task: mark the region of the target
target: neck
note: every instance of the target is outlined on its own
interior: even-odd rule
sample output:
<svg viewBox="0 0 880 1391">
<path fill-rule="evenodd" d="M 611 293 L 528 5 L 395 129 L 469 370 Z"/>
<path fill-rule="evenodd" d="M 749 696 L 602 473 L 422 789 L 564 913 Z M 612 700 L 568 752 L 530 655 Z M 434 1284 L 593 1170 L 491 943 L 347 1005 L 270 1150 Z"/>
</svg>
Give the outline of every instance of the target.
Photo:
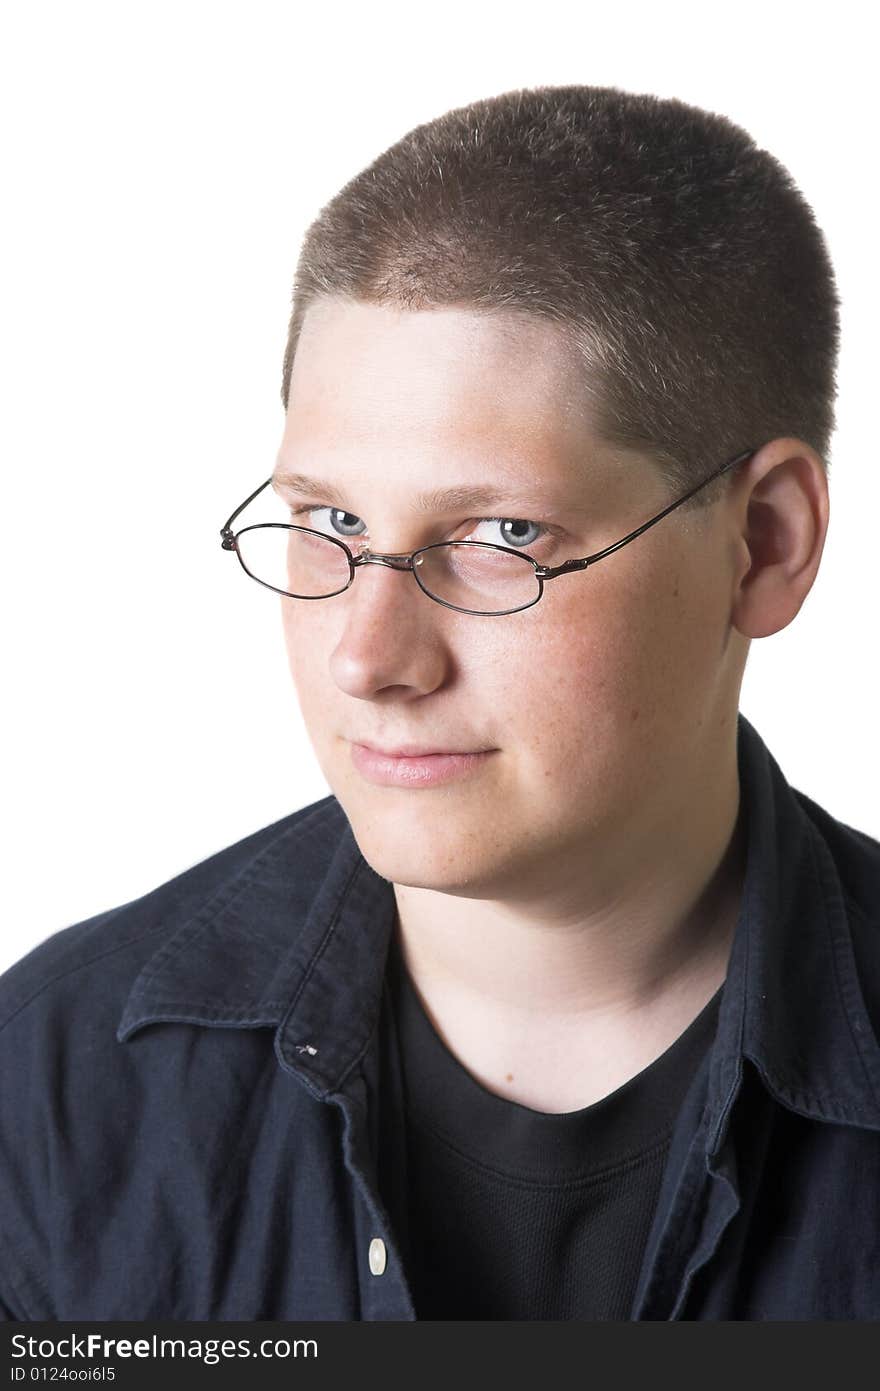
<svg viewBox="0 0 880 1391">
<path fill-rule="evenodd" d="M 592 864 L 588 850 L 564 880 L 565 894 L 504 899 L 473 899 L 395 884 L 396 929 L 406 967 L 434 1024 L 460 1058 L 475 1053 L 477 1035 L 494 1034 L 509 1055 L 515 1039 L 544 1040 L 551 1051 L 574 1039 L 586 1050 L 611 1043 L 615 1028 L 629 1040 L 640 1038 L 641 1056 L 649 1061 L 676 1038 L 723 983 L 736 924 L 745 866 L 745 839 L 734 739 L 710 771 L 703 765 L 701 786 L 681 790 L 676 808 L 666 807 L 649 828 L 630 821 L 615 847 L 604 845 Z"/>
</svg>

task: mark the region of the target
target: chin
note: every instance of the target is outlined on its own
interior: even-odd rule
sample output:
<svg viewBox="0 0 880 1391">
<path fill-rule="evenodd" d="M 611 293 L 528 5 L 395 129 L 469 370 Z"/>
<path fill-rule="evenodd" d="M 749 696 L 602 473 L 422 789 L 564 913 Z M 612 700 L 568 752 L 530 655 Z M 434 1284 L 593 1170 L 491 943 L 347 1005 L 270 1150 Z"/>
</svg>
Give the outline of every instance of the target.
<svg viewBox="0 0 880 1391">
<path fill-rule="evenodd" d="M 427 805 L 432 799 L 423 793 L 413 793 L 394 810 L 382 812 L 358 799 L 348 803 L 336 794 L 347 815 L 360 851 L 371 868 L 384 879 L 405 886 L 478 896 L 476 891 L 497 883 L 501 867 L 494 852 L 478 829 L 483 817 L 473 823 L 462 819 L 454 829 L 448 825 L 441 829 L 437 804 Z M 408 805 L 413 801 L 426 803 L 424 813 Z"/>
</svg>

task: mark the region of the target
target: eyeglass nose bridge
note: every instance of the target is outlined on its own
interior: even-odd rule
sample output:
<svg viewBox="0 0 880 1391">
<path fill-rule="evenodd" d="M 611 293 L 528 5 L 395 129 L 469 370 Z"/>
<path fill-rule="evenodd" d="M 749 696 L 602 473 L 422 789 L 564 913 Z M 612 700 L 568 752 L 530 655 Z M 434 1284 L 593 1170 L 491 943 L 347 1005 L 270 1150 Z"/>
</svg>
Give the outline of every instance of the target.
<svg viewBox="0 0 880 1391">
<path fill-rule="evenodd" d="M 371 563 L 383 565 L 396 570 L 409 571 L 413 570 L 413 555 L 401 553 L 377 553 L 365 550 L 352 558 L 352 566 L 355 567 Z"/>
</svg>

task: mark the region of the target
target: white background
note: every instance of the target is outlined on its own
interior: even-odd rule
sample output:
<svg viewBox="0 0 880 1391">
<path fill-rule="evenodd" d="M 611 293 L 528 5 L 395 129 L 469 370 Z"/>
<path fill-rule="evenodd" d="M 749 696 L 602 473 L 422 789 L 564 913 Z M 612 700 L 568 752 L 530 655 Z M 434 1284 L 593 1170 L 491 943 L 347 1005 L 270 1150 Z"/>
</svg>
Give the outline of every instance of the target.
<svg viewBox="0 0 880 1391">
<path fill-rule="evenodd" d="M 218 526 L 271 470 L 281 431 L 280 377 L 295 259 L 305 226 L 341 184 L 413 125 L 454 106 L 519 86 L 582 81 L 677 97 L 730 116 L 784 162 L 814 207 L 836 266 L 844 306 L 838 430 L 831 453 L 832 520 L 818 583 L 791 628 L 753 644 L 741 703 L 791 781 L 841 819 L 879 836 L 876 661 L 879 474 L 875 438 L 878 290 L 876 226 L 876 53 L 855 4 L 809 9 L 791 4 L 692 5 L 484 4 L 325 6 L 305 18 L 294 3 L 30 3 L 7 6 L 0 60 L 3 149 L 2 366 L 5 903 L 0 968 L 56 929 L 138 896 L 218 849 L 328 793 L 295 707 L 275 599 L 247 579 L 219 543 Z"/>
</svg>

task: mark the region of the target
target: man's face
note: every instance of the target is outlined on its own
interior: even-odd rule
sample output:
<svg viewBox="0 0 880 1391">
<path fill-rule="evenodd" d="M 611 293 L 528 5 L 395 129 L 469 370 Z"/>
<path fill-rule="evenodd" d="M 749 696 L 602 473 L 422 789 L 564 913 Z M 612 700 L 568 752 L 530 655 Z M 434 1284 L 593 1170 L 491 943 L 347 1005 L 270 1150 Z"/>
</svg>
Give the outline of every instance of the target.
<svg viewBox="0 0 880 1391">
<path fill-rule="evenodd" d="M 729 618 L 734 549 L 721 503 L 705 514 L 677 512 L 595 566 L 547 581 L 539 604 L 506 616 L 473 616 L 432 603 L 409 574 L 374 564 L 359 568 L 347 591 L 319 602 L 280 598 L 289 663 L 307 729 L 325 778 L 346 812 L 364 857 L 380 875 L 396 883 L 483 898 L 558 896 L 591 863 L 601 872 L 645 842 L 688 801 L 708 742 L 735 718 L 743 651 Z M 539 320 L 455 309 L 415 311 L 326 299 L 308 310 L 295 358 L 287 417 L 275 474 L 298 472 L 333 482 L 340 501 L 296 491 L 284 499 L 315 509 L 293 520 L 376 551 L 400 554 L 447 538 L 517 543 L 542 564 L 557 565 L 608 546 L 674 500 L 650 461 L 602 448 L 593 436 L 574 361 L 554 326 Z M 352 742 L 393 749 L 408 743 L 439 750 L 495 750 L 469 773 L 437 786 L 386 786 L 369 781 L 352 761 Z M 415 505 L 419 493 L 451 485 L 496 487 L 516 496 L 502 506 L 427 515 Z M 706 475 L 722 461 L 706 456 Z M 506 518 L 533 525 L 504 527 Z"/>
</svg>

